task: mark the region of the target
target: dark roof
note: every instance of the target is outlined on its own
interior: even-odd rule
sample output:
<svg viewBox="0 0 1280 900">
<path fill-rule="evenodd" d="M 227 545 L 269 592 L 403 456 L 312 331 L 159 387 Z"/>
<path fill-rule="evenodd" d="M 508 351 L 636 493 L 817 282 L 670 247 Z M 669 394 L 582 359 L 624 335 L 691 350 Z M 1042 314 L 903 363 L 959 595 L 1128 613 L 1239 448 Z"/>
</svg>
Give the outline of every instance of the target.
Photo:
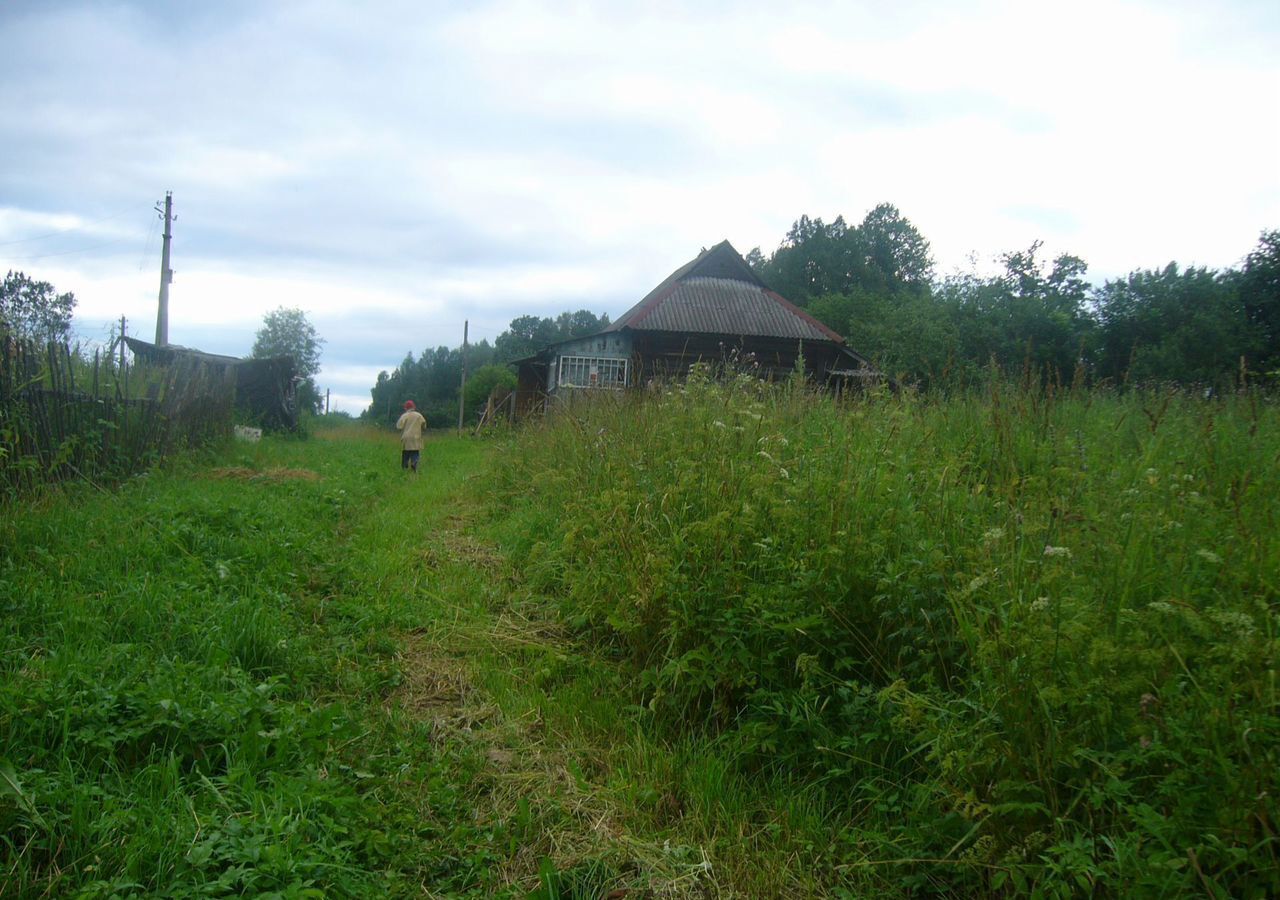
<svg viewBox="0 0 1280 900">
<path fill-rule="evenodd" d="M 723 241 L 675 271 L 637 304 L 604 329 L 602 333 L 622 330 L 679 332 L 810 340 L 844 344 L 841 336 L 766 287 L 728 241 Z"/>
<path fill-rule="evenodd" d="M 239 364 L 242 360 L 236 357 L 207 353 L 203 351 L 172 344 L 159 345 L 136 338 L 127 336 L 123 339 L 133 353 L 146 361 L 162 364 L 167 364 L 178 358 L 187 358 L 214 365 L 229 366 Z"/>
</svg>

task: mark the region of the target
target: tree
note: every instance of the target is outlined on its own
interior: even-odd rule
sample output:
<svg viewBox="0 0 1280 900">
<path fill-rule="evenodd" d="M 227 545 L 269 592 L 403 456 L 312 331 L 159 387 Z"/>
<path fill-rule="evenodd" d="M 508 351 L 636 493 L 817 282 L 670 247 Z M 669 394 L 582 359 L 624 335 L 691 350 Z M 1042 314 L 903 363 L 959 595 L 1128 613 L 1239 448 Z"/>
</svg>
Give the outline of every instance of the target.
<svg viewBox="0 0 1280 900">
<path fill-rule="evenodd" d="M 573 312 L 565 311 L 555 319 L 526 315 L 512 320 L 508 329 L 497 338 L 494 345 L 496 356 L 500 361 L 509 362 L 534 354 L 548 344 L 596 333 L 609 325 L 608 314 L 598 316 L 584 309 Z"/>
<path fill-rule="evenodd" d="M 491 392 L 496 388 L 514 389 L 517 382 L 515 374 L 505 365 L 491 364 L 480 367 L 467 381 L 465 391 L 466 406 L 475 417 L 484 406 Z"/>
<path fill-rule="evenodd" d="M 883 203 L 870 210 L 860 226 L 850 227 L 841 216 L 828 224 L 821 219 L 802 216 L 794 222 L 778 249 L 767 259 L 756 249 L 746 258 L 749 264 L 769 286 L 796 304 L 806 307 L 821 296 L 861 291 L 881 295 L 896 295 L 908 292 L 927 293 L 930 289 L 933 265 L 928 242 L 908 219 L 892 204 Z"/>
<path fill-rule="evenodd" d="M 1099 374 L 1119 380 L 1126 377 L 1143 381 L 1172 381 L 1182 383 L 1210 383 L 1233 376 L 1241 358 L 1249 353 L 1250 336 L 1246 317 L 1231 278 L 1205 268 L 1180 269 L 1172 262 L 1162 269 L 1131 272 L 1126 278 L 1107 282 L 1095 295 L 1100 325 Z"/>
<path fill-rule="evenodd" d="M 72 293 L 57 294 L 50 283 L 33 280 L 22 272 L 9 271 L 0 289 L 0 332 L 9 331 L 19 339 L 42 341 L 67 341 L 70 335 L 71 322 L 76 300 Z"/>
<path fill-rule="evenodd" d="M 322 408 L 322 400 L 314 379 L 319 370 L 321 346 L 325 343 L 301 309 L 280 307 L 264 317 L 263 327 L 258 331 L 250 356 L 258 359 L 289 356 L 294 360 L 298 376 L 303 380 L 298 384 L 297 396 L 299 408 L 319 412 Z"/>
<path fill-rule="evenodd" d="M 1237 278 L 1238 291 L 1255 346 L 1256 365 L 1269 372 L 1280 368 L 1280 230 L 1272 230 L 1263 233 L 1255 250 L 1246 257 L 1243 267 Z"/>
<path fill-rule="evenodd" d="M 867 214 L 858 230 L 868 267 L 878 272 L 886 287 L 893 293 L 902 289 L 927 290 L 932 277 L 933 262 L 929 243 L 908 219 L 892 204 L 880 203 Z"/>
</svg>

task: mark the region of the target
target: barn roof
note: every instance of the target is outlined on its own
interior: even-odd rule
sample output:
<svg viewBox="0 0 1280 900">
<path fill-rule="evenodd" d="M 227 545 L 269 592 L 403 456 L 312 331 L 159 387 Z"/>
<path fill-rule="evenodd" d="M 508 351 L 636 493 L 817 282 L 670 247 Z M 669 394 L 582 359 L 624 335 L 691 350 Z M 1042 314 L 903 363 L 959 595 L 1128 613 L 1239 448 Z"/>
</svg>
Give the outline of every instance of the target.
<svg viewBox="0 0 1280 900">
<path fill-rule="evenodd" d="M 845 344 L 843 337 L 765 286 L 727 240 L 702 252 L 698 257 L 676 270 L 633 307 L 608 326 L 604 333 L 624 330 L 691 333 L 795 339 Z"/>
</svg>

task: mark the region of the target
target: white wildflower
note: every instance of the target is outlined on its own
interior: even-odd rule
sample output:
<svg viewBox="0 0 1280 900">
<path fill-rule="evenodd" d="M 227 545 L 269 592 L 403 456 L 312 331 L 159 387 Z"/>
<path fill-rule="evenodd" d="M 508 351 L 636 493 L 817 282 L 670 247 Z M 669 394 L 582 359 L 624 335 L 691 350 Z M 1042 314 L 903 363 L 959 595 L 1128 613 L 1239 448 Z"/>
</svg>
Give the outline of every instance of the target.
<svg viewBox="0 0 1280 900">
<path fill-rule="evenodd" d="M 987 542 L 993 542 L 1001 540 L 1004 537 L 1005 533 L 1004 529 L 1000 527 L 994 527 L 984 532 L 983 539 Z"/>
<path fill-rule="evenodd" d="M 1229 629 L 1235 631 L 1238 637 L 1245 638 L 1252 637 L 1256 632 L 1256 627 L 1252 617 L 1243 612 L 1228 610 L 1211 609 L 1206 612 L 1207 617 L 1225 629 Z"/>
<path fill-rule="evenodd" d="M 757 455 L 766 459 L 771 462 L 774 462 L 774 458 L 768 452 L 764 450 L 759 450 Z"/>
<path fill-rule="evenodd" d="M 216 570 L 219 580 L 225 581 L 230 577 L 230 571 L 228 566 L 221 562 L 216 563 Z"/>
<path fill-rule="evenodd" d="M 721 429 L 725 429 L 727 427 L 723 421 L 717 420 L 713 420 L 713 426 Z"/>
<path fill-rule="evenodd" d="M 1210 563 L 1215 564 L 1221 564 L 1223 560 L 1219 555 L 1209 550 L 1201 548 L 1196 551 L 1196 555 Z"/>
<path fill-rule="evenodd" d="M 1060 546 L 1045 545 L 1043 555 L 1047 557 L 1059 557 L 1070 558 L 1072 554 L 1069 548 Z"/>
<path fill-rule="evenodd" d="M 1049 605 L 1049 598 L 1046 596 L 1040 596 L 1029 605 L 1032 611 L 1044 611 Z"/>
</svg>

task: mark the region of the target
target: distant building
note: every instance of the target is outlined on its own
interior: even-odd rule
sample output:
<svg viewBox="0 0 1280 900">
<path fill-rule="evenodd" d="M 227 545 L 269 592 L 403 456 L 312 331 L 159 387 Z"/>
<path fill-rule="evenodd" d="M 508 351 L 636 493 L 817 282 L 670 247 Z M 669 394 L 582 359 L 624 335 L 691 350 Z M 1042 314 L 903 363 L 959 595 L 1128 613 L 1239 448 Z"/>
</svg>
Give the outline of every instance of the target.
<svg viewBox="0 0 1280 900">
<path fill-rule="evenodd" d="M 654 377 L 683 376 L 696 362 L 731 362 L 767 378 L 781 378 L 793 371 L 802 355 L 806 374 L 817 383 L 837 385 L 879 376 L 866 359 L 846 346 L 844 338 L 767 287 L 726 240 L 679 268 L 622 316 L 598 333 L 553 344 L 517 362 L 516 416 L 538 411 L 549 400 L 566 392 L 595 389 L 618 389 L 643 384 Z"/>
</svg>

